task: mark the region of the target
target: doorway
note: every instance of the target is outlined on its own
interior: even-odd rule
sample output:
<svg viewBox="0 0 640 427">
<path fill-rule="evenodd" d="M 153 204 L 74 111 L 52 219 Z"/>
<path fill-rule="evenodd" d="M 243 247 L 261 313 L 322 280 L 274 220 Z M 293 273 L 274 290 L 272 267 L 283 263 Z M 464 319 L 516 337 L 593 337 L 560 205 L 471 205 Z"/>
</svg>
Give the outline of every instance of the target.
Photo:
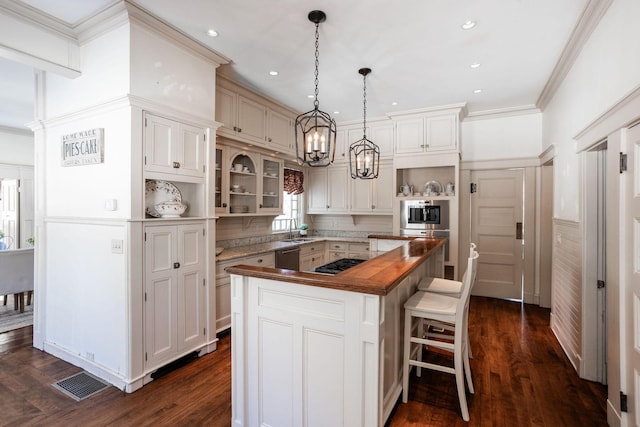
<svg viewBox="0 0 640 427">
<path fill-rule="evenodd" d="M 606 286 L 606 207 L 607 141 L 603 140 L 583 154 L 584 158 L 583 185 L 584 191 L 583 204 L 583 223 L 582 232 L 584 244 L 583 249 L 582 281 L 583 293 L 582 312 L 583 310 L 582 345 L 583 360 L 580 375 L 583 378 L 607 384 L 606 323 L 606 301 L 607 295 Z"/>
<path fill-rule="evenodd" d="M 18 180 L 14 179 L 4 179 L 0 178 L 0 250 L 5 249 L 15 249 L 19 247 L 20 238 L 19 215 L 19 210 L 20 204 L 18 187 L 19 188 Z"/>
</svg>

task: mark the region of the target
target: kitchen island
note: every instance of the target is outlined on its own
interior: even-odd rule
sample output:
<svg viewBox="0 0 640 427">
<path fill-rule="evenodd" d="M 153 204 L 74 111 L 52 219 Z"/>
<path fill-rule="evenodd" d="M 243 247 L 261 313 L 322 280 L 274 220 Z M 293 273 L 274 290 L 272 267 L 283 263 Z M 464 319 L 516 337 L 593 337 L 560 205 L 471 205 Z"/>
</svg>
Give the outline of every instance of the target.
<svg viewBox="0 0 640 427">
<path fill-rule="evenodd" d="M 444 264 L 443 239 L 415 239 L 336 275 L 332 275 L 241 265 L 228 268 L 231 278 L 232 356 L 232 426 L 275 426 L 383 426 L 402 390 L 403 304 L 414 293 L 420 278 L 426 275 L 442 277 Z"/>
</svg>

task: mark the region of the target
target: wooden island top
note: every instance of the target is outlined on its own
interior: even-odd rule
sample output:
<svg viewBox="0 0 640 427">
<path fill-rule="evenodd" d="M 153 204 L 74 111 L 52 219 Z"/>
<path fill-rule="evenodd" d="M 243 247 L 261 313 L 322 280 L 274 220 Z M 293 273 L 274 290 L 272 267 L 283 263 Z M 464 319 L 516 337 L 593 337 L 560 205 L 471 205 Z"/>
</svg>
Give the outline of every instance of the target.
<svg viewBox="0 0 640 427">
<path fill-rule="evenodd" d="M 309 272 L 301 272 L 292 270 L 242 265 L 233 266 L 226 269 L 229 273 L 239 275 L 280 281 L 368 294 L 381 295 L 387 295 L 408 275 L 445 243 L 446 239 L 428 238 L 416 238 L 409 240 L 405 244 L 368 260 L 356 266 L 335 275 Z"/>
</svg>

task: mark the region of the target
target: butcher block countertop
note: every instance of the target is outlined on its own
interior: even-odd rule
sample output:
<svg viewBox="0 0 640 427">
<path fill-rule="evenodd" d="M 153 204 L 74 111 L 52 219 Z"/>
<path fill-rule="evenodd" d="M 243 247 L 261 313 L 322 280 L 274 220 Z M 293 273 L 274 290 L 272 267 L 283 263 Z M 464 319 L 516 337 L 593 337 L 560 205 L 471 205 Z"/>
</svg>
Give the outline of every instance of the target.
<svg viewBox="0 0 640 427">
<path fill-rule="evenodd" d="M 301 272 L 291 270 L 239 265 L 228 267 L 226 271 L 233 274 L 301 284 L 376 295 L 386 295 L 410 273 L 432 255 L 445 243 L 446 239 L 428 238 L 417 238 L 409 240 L 403 245 L 335 275 L 328 275 L 319 273 Z"/>
</svg>

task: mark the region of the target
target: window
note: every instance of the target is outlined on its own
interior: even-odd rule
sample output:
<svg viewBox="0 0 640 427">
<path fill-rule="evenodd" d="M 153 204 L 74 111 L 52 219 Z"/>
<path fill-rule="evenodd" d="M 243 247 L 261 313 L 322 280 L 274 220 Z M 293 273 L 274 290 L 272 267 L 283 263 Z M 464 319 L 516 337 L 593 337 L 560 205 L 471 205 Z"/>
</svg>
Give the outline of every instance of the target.
<svg viewBox="0 0 640 427">
<path fill-rule="evenodd" d="M 272 232 L 278 232 L 289 231 L 290 223 L 291 217 L 296 221 L 294 225 L 299 227 L 300 223 L 300 212 L 299 207 L 300 199 L 300 195 L 293 195 L 289 194 L 285 191 L 283 194 L 283 214 L 275 218 L 272 224 Z"/>
</svg>

